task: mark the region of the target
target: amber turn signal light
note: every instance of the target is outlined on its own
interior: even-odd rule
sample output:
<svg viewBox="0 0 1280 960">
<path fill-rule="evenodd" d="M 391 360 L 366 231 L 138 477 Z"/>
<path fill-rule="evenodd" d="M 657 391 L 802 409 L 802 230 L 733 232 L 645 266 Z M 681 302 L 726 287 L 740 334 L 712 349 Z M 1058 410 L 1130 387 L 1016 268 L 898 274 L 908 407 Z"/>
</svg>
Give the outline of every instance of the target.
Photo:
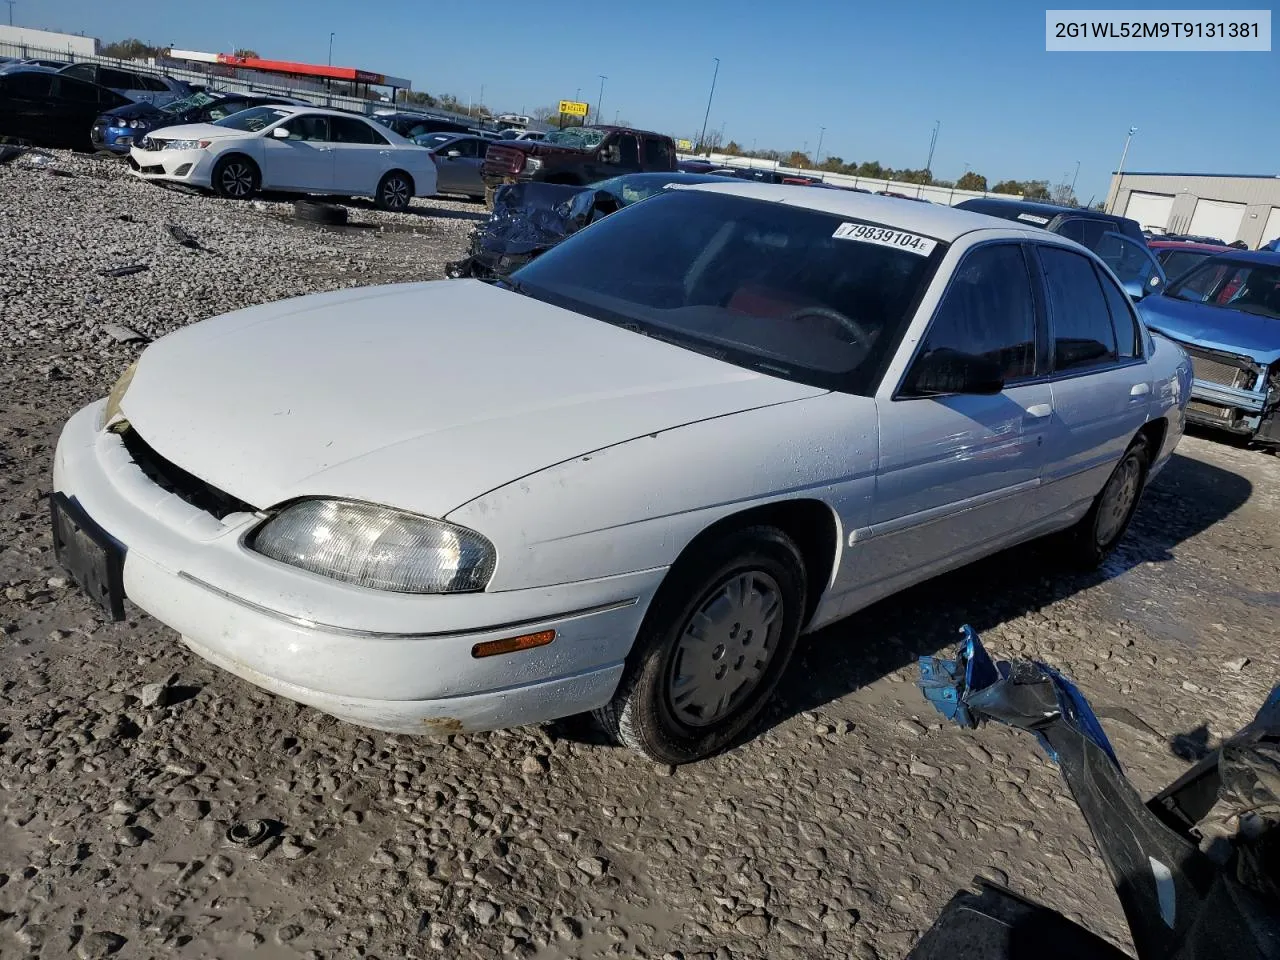
<svg viewBox="0 0 1280 960">
<path fill-rule="evenodd" d="M 542 646 L 549 644 L 555 639 L 556 630 L 546 630 L 541 632 L 479 643 L 473 646 L 472 651 L 473 658 L 482 658 L 510 653 Z"/>
</svg>

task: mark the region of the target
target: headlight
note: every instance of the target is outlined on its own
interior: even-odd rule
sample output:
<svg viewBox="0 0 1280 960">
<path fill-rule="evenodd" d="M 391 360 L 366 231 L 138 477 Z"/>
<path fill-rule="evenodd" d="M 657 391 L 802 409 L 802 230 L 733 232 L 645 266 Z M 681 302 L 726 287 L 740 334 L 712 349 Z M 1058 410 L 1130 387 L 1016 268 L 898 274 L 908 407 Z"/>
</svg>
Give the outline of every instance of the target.
<svg viewBox="0 0 1280 960">
<path fill-rule="evenodd" d="M 143 126 L 144 125 L 142 121 L 136 119 L 129 122 L 128 126 L 135 129 Z"/>
<path fill-rule="evenodd" d="M 194 150 L 207 148 L 211 144 L 211 140 L 181 139 L 163 141 L 162 150 Z"/>
<path fill-rule="evenodd" d="M 352 501 L 316 499 L 301 501 L 284 508 L 255 531 L 246 544 L 252 549 L 272 559 L 328 577 L 373 589 L 400 593 L 435 594 L 480 591 L 486 587 L 494 571 L 497 556 L 491 543 L 479 534 L 459 526 L 381 506 Z"/>
<path fill-rule="evenodd" d="M 136 360 L 126 368 L 109 393 L 100 424 L 100 428 L 105 428 L 114 420 L 121 415 L 121 403 L 132 381 L 137 365 Z"/>
<path fill-rule="evenodd" d="M 114 126 L 121 128 L 127 127 L 129 123 L 126 119 L 122 118 L 117 118 L 114 123 Z"/>
</svg>

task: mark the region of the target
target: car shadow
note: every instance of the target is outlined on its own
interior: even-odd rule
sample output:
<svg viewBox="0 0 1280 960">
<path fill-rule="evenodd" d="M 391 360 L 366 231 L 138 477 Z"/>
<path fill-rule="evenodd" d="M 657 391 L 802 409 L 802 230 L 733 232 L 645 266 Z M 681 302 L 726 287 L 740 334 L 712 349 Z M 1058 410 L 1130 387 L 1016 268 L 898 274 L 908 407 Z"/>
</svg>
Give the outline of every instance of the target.
<svg viewBox="0 0 1280 960">
<path fill-rule="evenodd" d="M 412 205 L 404 211 L 399 211 L 402 215 L 418 217 L 425 219 L 449 219 L 473 222 L 481 222 L 489 219 L 489 211 L 481 204 L 477 203 L 474 211 Z M 360 198 L 341 199 L 342 205 L 357 210 L 377 211 L 378 207 L 372 200 Z M 437 199 L 463 202 L 460 197 L 441 197 Z"/>
<path fill-rule="evenodd" d="M 1235 511 L 1249 499 L 1253 486 L 1245 477 L 1201 461 L 1176 454 L 1149 488 L 1121 545 L 1099 570 L 1077 574 L 1063 560 L 1059 541 L 1051 537 L 1015 547 L 903 591 L 805 637 L 770 704 L 747 736 L 752 736 L 801 712 L 815 710 L 925 656 L 954 650 L 960 625 L 969 623 L 980 633 L 1029 613 L 1040 611 L 1054 602 L 1118 576 L 1140 564 L 1173 560 L 1172 549 Z M 1028 655 L 1035 656 L 1033 637 Z"/>
</svg>

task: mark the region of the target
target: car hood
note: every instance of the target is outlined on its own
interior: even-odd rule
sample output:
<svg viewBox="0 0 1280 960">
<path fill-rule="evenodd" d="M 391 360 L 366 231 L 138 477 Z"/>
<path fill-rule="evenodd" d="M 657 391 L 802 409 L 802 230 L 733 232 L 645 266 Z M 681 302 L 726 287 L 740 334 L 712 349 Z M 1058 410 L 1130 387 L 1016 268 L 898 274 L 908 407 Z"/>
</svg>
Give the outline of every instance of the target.
<svg viewBox="0 0 1280 960">
<path fill-rule="evenodd" d="M 451 280 L 322 294 L 251 308 L 193 325 L 159 340 L 144 351 L 122 406 L 123 415 L 154 450 L 189 473 L 260 509 L 308 495 L 355 498 L 439 517 L 488 491 L 553 465 L 631 439 L 690 423 L 821 394 L 827 391 L 759 374 L 477 281 Z"/>
<path fill-rule="evenodd" d="M 104 112 L 101 116 L 109 118 L 120 118 L 128 120 L 135 119 L 146 119 L 154 122 L 164 119 L 167 115 L 153 104 L 142 102 L 136 102 L 123 105 Z"/>
<path fill-rule="evenodd" d="M 246 137 L 253 136 L 252 132 L 240 130 L 208 123 L 192 123 L 158 128 L 152 131 L 151 135 L 157 139 L 219 139 L 231 137 Z"/>
<path fill-rule="evenodd" d="M 1280 359 L 1280 320 L 1239 311 L 1216 307 L 1157 294 L 1145 298 L 1138 303 L 1138 309 L 1148 326 L 1176 340 L 1210 349 L 1247 356 L 1262 364 L 1270 365 Z"/>
</svg>

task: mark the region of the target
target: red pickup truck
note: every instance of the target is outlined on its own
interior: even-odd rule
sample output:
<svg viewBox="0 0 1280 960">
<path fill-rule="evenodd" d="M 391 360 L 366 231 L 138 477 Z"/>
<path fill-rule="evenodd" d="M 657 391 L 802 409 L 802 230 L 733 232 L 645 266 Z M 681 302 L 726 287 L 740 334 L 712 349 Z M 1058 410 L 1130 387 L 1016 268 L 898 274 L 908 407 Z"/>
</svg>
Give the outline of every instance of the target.
<svg viewBox="0 0 1280 960">
<path fill-rule="evenodd" d="M 677 169 L 676 149 L 672 138 L 654 132 L 611 126 L 571 127 L 555 131 L 540 141 L 495 141 L 488 146 L 482 168 L 487 200 L 491 206 L 494 191 L 502 184 L 523 181 L 537 181 L 581 186 L 619 175 L 638 172 L 671 172 Z"/>
</svg>

